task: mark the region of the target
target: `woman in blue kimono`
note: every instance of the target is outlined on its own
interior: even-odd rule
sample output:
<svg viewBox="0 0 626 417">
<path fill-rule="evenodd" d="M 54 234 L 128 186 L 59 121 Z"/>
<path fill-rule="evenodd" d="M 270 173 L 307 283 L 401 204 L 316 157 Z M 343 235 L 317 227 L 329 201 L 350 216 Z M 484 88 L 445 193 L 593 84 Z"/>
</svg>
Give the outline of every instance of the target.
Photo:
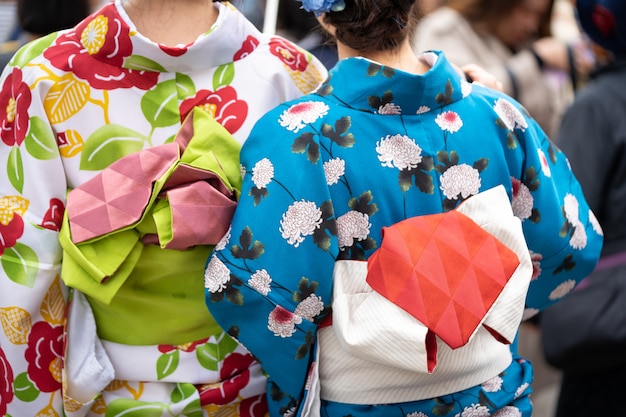
<svg viewBox="0 0 626 417">
<path fill-rule="evenodd" d="M 323 26 L 336 38 L 340 60 L 318 91 L 277 107 L 258 121 L 242 149 L 243 189 L 231 227 L 208 260 L 205 272 L 206 303 L 217 322 L 258 358 L 269 377 L 268 399 L 271 416 L 531 416 L 532 365 L 516 353 L 515 338 L 520 323 L 567 295 L 595 266 L 602 246 L 602 232 L 563 153 L 557 149 L 525 109 L 507 95 L 466 81 L 438 50 L 415 55 L 408 40 L 417 15 L 414 0 L 329 0 L 313 3 L 305 0 L 302 7 L 317 14 Z"/>
</svg>

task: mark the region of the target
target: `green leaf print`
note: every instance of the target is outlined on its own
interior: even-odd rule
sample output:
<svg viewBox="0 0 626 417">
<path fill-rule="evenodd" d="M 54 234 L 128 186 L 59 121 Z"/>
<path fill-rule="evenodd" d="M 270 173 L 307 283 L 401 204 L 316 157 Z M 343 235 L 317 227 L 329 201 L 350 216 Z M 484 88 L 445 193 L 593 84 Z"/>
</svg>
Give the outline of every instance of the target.
<svg viewBox="0 0 626 417">
<path fill-rule="evenodd" d="M 185 383 L 177 383 L 174 389 L 171 394 L 171 402 L 175 403 L 183 401 L 188 399 L 195 395 L 198 392 L 193 384 Z"/>
<path fill-rule="evenodd" d="M 14 394 L 20 401 L 27 402 L 31 402 L 35 400 L 39 396 L 40 392 L 34 384 L 28 377 L 27 372 L 25 372 L 18 375 L 15 379 L 13 384 L 14 388 Z"/>
<path fill-rule="evenodd" d="M 320 153 L 319 146 L 313 139 L 313 134 L 309 132 L 306 132 L 297 137 L 292 145 L 292 153 L 307 153 L 307 158 L 311 163 L 316 164 L 320 157 Z"/>
<path fill-rule="evenodd" d="M 231 61 L 231 63 L 224 64 L 218 67 L 215 72 L 213 76 L 213 90 L 215 91 L 222 87 L 226 86 L 232 83 L 235 73 L 234 65 Z"/>
<path fill-rule="evenodd" d="M 33 116 L 30 120 L 30 128 L 28 134 L 25 139 L 25 147 L 28 153 L 35 158 L 41 160 L 49 160 L 59 156 L 59 152 L 53 132 L 49 125 L 39 117 Z"/>
<path fill-rule="evenodd" d="M 168 71 L 162 66 L 158 63 L 146 57 L 138 55 L 131 55 L 130 57 L 126 58 L 124 63 L 125 67 L 129 69 L 141 71 L 162 72 Z"/>
<path fill-rule="evenodd" d="M 157 363 L 157 376 L 159 380 L 160 380 L 170 375 L 177 369 L 179 362 L 180 353 L 177 349 L 171 352 L 163 354 L 158 358 Z"/>
<path fill-rule="evenodd" d="M 250 228 L 246 227 L 242 232 L 239 238 L 239 242 L 241 246 L 233 245 L 231 249 L 232 254 L 237 258 L 250 259 L 256 259 L 264 253 L 264 246 L 261 242 L 257 241 L 252 242 L 253 235 Z"/>
<path fill-rule="evenodd" d="M 218 345 L 215 343 L 205 343 L 204 345 L 198 346 L 195 350 L 197 359 L 200 365 L 204 368 L 213 371 L 218 371 L 218 358 L 217 360 Z"/>
<path fill-rule="evenodd" d="M 200 404 L 200 399 L 195 399 L 197 400 L 192 401 L 184 407 L 184 408 L 181 415 L 185 417 L 203 417 L 203 413 L 201 403 Z"/>
<path fill-rule="evenodd" d="M 44 50 L 46 49 L 53 43 L 57 36 L 55 33 L 54 33 L 38 39 L 27 44 L 21 48 L 11 60 L 12 65 L 23 67 L 29 62 L 35 58 L 41 56 Z"/>
<path fill-rule="evenodd" d="M 158 402 L 143 402 L 125 398 L 119 398 L 107 403 L 107 405 L 105 417 L 161 417 L 166 409 L 166 405 Z"/>
<path fill-rule="evenodd" d="M 7 165 L 7 176 L 9 180 L 15 189 L 20 193 L 22 193 L 24 182 L 24 173 L 21 152 L 19 147 L 13 147 L 9 154 Z"/>
<path fill-rule="evenodd" d="M 17 242 L 13 247 L 5 249 L 4 253 L 1 259 L 2 266 L 9 279 L 19 284 L 32 288 L 35 282 L 38 270 L 38 257 L 34 250 L 24 244 Z"/>
<path fill-rule="evenodd" d="M 195 94 L 195 87 L 192 80 L 187 76 L 181 74 L 177 74 L 175 79 L 168 80 L 157 84 L 153 89 L 145 93 L 142 98 L 140 104 L 142 112 L 147 120 L 153 128 L 171 126 L 180 123 L 179 100 L 183 99 Z"/>
<path fill-rule="evenodd" d="M 99 128 L 89 136 L 85 142 L 83 150 L 81 154 L 80 169 L 84 170 L 95 171 L 102 170 L 114 162 L 123 157 L 142 149 L 147 138 L 135 131 L 126 127 L 115 124 L 108 124 Z"/>
</svg>

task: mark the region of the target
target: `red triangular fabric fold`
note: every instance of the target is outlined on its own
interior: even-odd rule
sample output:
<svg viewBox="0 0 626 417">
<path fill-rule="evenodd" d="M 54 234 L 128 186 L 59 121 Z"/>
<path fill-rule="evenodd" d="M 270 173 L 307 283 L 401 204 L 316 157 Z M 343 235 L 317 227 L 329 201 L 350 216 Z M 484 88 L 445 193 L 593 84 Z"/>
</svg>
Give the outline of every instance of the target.
<svg viewBox="0 0 626 417">
<path fill-rule="evenodd" d="M 519 265 L 519 259 L 515 253 L 465 215 L 456 210 L 445 213 L 414 217 L 383 229 L 383 240 L 381 246 L 368 260 L 367 282 L 377 292 L 412 315 L 452 348 L 459 348 L 467 343 Z"/>
</svg>

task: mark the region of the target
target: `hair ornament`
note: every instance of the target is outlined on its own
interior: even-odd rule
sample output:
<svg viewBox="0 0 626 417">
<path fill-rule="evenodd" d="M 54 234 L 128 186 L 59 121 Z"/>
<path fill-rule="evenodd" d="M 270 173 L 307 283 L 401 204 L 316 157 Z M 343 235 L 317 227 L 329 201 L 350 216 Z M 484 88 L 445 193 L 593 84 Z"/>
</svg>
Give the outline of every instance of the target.
<svg viewBox="0 0 626 417">
<path fill-rule="evenodd" d="M 344 0 L 301 0 L 303 9 L 309 12 L 313 12 L 317 16 L 327 12 L 337 12 L 345 10 L 346 5 Z"/>
</svg>

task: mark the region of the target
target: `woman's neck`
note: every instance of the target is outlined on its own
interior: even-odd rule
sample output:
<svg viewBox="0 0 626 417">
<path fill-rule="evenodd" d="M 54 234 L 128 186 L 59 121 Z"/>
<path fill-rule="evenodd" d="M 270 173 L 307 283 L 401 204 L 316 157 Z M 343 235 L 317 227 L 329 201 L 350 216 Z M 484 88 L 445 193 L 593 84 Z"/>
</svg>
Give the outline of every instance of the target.
<svg viewBox="0 0 626 417">
<path fill-rule="evenodd" d="M 192 44 L 201 34 L 208 32 L 217 19 L 218 10 L 211 0 L 123 0 L 122 5 L 140 33 L 154 42 L 171 46 Z"/>
<path fill-rule="evenodd" d="M 417 74 L 423 74 L 431 68 L 426 65 L 415 55 L 407 38 L 398 48 L 388 51 L 377 51 L 364 53 L 355 50 L 337 41 L 338 58 L 341 59 L 352 57 L 363 57 L 383 65 L 387 66 L 410 73 Z"/>
</svg>

